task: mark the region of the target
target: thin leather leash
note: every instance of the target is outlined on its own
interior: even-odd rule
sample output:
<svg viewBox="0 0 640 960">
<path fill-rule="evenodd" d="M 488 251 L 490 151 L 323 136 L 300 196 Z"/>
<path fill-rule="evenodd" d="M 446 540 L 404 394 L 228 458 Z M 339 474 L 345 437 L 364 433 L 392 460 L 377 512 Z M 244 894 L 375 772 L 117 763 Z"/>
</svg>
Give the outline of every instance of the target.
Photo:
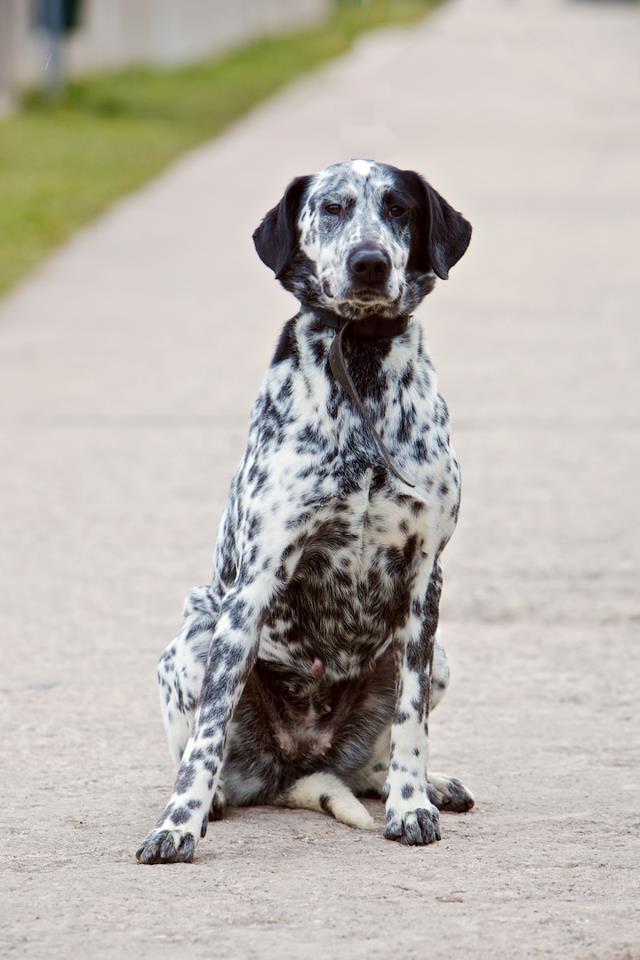
<svg viewBox="0 0 640 960">
<path fill-rule="evenodd" d="M 329 350 L 329 363 L 333 376 L 353 402 L 374 440 L 382 458 L 390 472 L 403 483 L 412 488 L 416 485 L 401 474 L 395 465 L 370 416 L 357 390 L 346 365 L 343 350 L 343 341 L 345 334 L 363 339 L 379 339 L 395 337 L 405 332 L 409 324 L 409 317 L 403 316 L 390 318 L 374 317 L 358 321 L 351 321 L 325 310 L 312 308 L 315 315 L 324 326 L 328 326 L 337 331 Z"/>
</svg>

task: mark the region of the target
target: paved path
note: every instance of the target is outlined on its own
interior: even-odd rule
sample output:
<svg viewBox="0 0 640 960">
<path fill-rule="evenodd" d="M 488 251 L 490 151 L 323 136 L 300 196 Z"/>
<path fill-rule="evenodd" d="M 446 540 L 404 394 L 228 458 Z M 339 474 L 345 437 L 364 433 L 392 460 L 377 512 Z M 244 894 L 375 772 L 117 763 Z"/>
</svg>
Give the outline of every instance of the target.
<svg viewBox="0 0 640 960">
<path fill-rule="evenodd" d="M 640 15 L 634 5 L 543 0 L 457 0 L 419 28 L 370 37 L 348 58 L 295 88 L 119 206 L 57 256 L 0 310 L 2 709 L 2 874 L 0 955 L 33 958 L 371 958 L 635 958 L 640 956 L 638 736 L 638 468 L 640 460 L 638 223 L 640 216 Z M 477 793 L 477 809 L 467 817 L 444 817 L 444 839 L 436 848 L 409 850 L 342 827 L 319 815 L 269 809 L 237 812 L 210 832 L 194 865 L 147 869 L 135 864 L 132 852 L 165 798 L 172 775 L 158 715 L 153 664 L 177 625 L 183 595 L 208 577 L 213 536 L 230 476 L 244 442 L 247 414 L 280 324 L 294 309 L 251 252 L 250 231 L 290 177 L 340 158 L 362 154 L 421 169 L 477 226 L 470 253 L 420 311 L 452 412 L 465 483 L 461 525 L 448 552 L 444 623 L 453 672 L 452 689 L 433 720 L 433 765 L 462 776 Z"/>
</svg>

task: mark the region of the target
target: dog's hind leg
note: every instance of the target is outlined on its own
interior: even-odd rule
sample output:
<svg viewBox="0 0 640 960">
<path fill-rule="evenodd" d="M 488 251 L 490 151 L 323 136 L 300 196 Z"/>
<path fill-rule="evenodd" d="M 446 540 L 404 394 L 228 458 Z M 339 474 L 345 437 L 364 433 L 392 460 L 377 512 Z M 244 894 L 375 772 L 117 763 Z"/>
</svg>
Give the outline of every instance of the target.
<svg viewBox="0 0 640 960">
<path fill-rule="evenodd" d="M 434 651 L 431 679 L 429 707 L 431 712 L 443 697 L 448 687 L 450 676 L 450 671 L 446 652 L 442 643 L 441 629 L 438 629 L 435 634 Z"/>
<path fill-rule="evenodd" d="M 427 789 L 430 801 L 441 811 L 459 813 L 466 812 L 472 809 L 475 802 L 472 794 L 457 778 L 451 778 L 439 773 L 429 771 Z"/>
<path fill-rule="evenodd" d="M 307 809 L 330 814 L 338 821 L 351 827 L 370 830 L 376 829 L 374 820 L 363 805 L 345 783 L 336 775 L 329 772 L 317 772 L 299 779 L 276 800 L 276 804 L 292 808 Z"/>
<path fill-rule="evenodd" d="M 429 799 L 440 811 L 459 813 L 467 812 L 473 808 L 475 802 L 472 793 L 459 780 L 440 773 L 428 771 L 427 791 Z M 356 785 L 357 796 L 384 797 L 384 784 L 389 758 L 389 729 L 379 739 L 370 762 L 358 775 Z"/>
<path fill-rule="evenodd" d="M 380 734 L 376 740 L 372 753 L 368 761 L 358 772 L 352 781 L 356 795 L 360 796 L 382 798 L 389 763 L 390 749 L 390 724 Z"/>
<path fill-rule="evenodd" d="M 179 632 L 160 657 L 157 668 L 162 716 L 170 753 L 175 763 L 179 764 L 193 727 L 195 708 L 201 692 L 205 666 L 214 629 L 218 619 L 219 603 L 208 586 L 193 589 L 187 597 L 185 603 L 183 624 Z"/>
<path fill-rule="evenodd" d="M 210 587 L 197 587 L 190 592 L 185 601 L 183 624 L 177 636 L 166 649 L 160 658 L 157 669 L 162 716 L 170 754 L 176 765 L 179 764 L 193 728 L 196 704 L 200 696 L 210 644 L 218 617 L 219 603 L 213 595 Z M 221 820 L 227 805 L 223 782 L 219 780 L 211 804 L 208 817 L 209 821 Z"/>
</svg>

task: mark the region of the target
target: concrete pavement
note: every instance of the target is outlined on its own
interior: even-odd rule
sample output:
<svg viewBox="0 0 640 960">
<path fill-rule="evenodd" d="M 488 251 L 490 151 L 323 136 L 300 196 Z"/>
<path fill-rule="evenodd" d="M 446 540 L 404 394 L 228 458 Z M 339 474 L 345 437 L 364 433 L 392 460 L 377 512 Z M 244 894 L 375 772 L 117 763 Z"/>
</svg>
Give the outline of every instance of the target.
<svg viewBox="0 0 640 960">
<path fill-rule="evenodd" d="M 283 94 L 85 230 L 0 308 L 0 613 L 2 620 L 2 830 L 0 955 L 32 958 L 291 957 L 506 957 L 629 958 L 640 956 L 637 678 L 639 646 L 637 469 L 640 464 L 638 219 L 640 215 L 640 15 L 633 4 L 545 1 L 453 0 L 419 27 L 370 36 L 348 57 Z M 467 817 L 444 816 L 444 840 L 435 848 L 408 850 L 310 813 L 265 809 L 238 811 L 210 830 L 192 867 L 141 868 L 132 854 L 165 800 L 172 777 L 157 706 L 154 662 L 177 626 L 184 594 L 209 576 L 212 545 L 229 480 L 244 444 L 248 412 L 280 326 L 295 308 L 251 251 L 250 232 L 293 175 L 361 154 L 421 170 L 476 226 L 470 252 L 419 311 L 453 418 L 464 481 L 460 526 L 446 554 L 443 622 L 453 685 L 433 721 L 433 767 L 460 776 L 476 793 L 478 807 Z"/>
</svg>

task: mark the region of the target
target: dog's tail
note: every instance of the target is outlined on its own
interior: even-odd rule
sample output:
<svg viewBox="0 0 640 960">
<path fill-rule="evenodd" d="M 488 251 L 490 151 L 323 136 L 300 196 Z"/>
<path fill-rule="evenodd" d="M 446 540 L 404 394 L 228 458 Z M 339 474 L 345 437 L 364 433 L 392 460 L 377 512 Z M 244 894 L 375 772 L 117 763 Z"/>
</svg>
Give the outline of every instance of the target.
<svg viewBox="0 0 640 960">
<path fill-rule="evenodd" d="M 363 805 L 344 782 L 334 774 L 326 772 L 319 772 L 298 779 L 293 785 L 278 798 L 277 803 L 282 806 L 305 809 L 328 813 L 338 821 L 355 828 L 372 830 L 376 829 L 374 820 Z"/>
</svg>

